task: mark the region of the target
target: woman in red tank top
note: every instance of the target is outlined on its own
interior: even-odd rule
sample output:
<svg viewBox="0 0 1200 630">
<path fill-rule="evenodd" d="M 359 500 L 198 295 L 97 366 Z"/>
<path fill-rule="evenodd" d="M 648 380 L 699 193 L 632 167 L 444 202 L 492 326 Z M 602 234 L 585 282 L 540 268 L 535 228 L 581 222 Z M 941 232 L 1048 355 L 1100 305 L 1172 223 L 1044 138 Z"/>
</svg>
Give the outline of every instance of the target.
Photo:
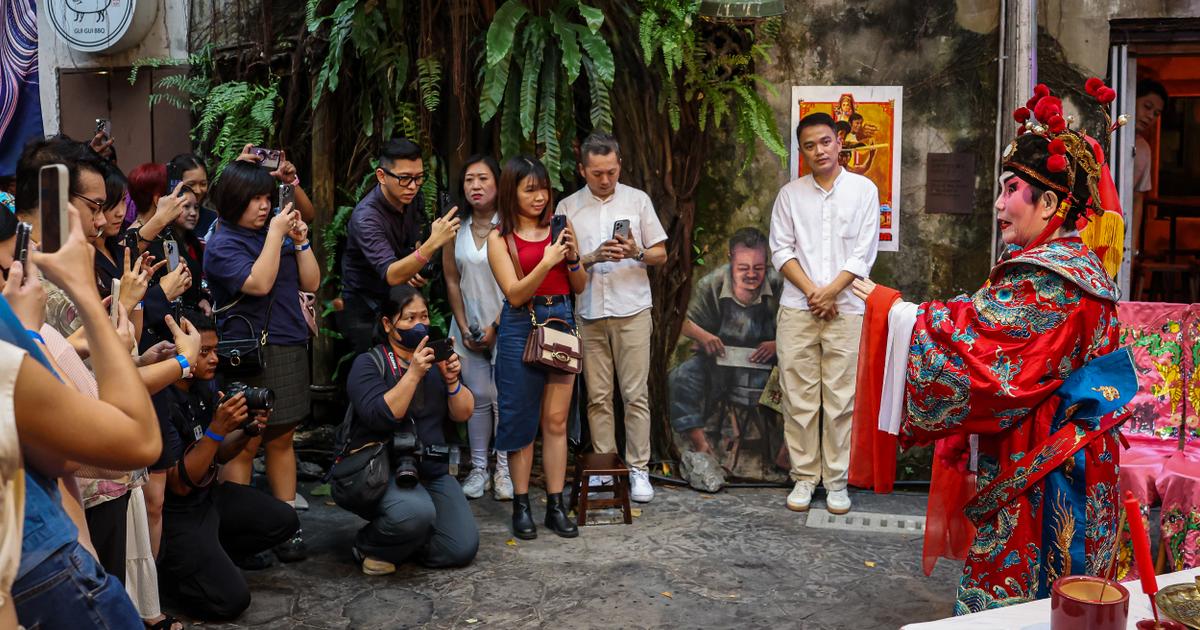
<svg viewBox="0 0 1200 630">
<path fill-rule="evenodd" d="M 500 230 L 489 233 L 487 250 L 490 267 L 506 299 L 497 334 L 495 371 L 499 416 L 494 448 L 509 452 L 509 469 L 514 488 L 513 532 L 518 538 L 529 539 L 537 537 L 528 495 L 534 443 L 539 426 L 543 437 L 543 460 L 547 497 L 546 527 L 563 537 L 578 536 L 578 529 L 570 518 L 562 495 L 567 459 L 567 418 L 574 388 L 574 375 L 543 371 L 525 364 L 522 359 L 526 341 L 532 329 L 531 314 L 539 324 L 556 317 L 574 327 L 573 305 L 568 296 L 582 292 L 586 281 L 572 229 L 569 222 L 555 242 L 551 242 L 552 194 L 546 169 L 537 159 L 520 155 L 509 160 L 502 169 L 496 203 L 500 218 Z M 520 268 L 514 264 L 513 249 Z"/>
</svg>

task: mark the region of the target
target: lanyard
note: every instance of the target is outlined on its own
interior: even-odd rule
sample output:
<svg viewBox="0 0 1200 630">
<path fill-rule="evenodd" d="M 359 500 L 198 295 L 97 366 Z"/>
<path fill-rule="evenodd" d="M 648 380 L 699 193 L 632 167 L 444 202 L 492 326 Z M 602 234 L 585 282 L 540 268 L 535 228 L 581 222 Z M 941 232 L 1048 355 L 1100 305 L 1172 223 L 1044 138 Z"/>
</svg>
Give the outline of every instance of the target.
<svg viewBox="0 0 1200 630">
<path fill-rule="evenodd" d="M 398 380 L 406 371 L 405 367 L 400 366 L 397 358 L 391 349 L 387 349 L 387 354 L 389 361 L 389 366 L 391 369 L 393 376 Z"/>
</svg>

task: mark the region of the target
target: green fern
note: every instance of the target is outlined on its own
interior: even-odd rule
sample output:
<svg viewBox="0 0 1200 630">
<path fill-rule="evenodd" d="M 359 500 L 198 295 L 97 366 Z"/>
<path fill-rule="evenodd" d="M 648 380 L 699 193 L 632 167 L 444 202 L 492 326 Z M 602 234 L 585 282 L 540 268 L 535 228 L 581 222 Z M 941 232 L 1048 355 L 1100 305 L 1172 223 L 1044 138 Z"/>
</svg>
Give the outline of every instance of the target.
<svg viewBox="0 0 1200 630">
<path fill-rule="evenodd" d="M 418 72 L 418 81 L 423 105 L 427 111 L 433 112 L 437 110 L 440 104 L 440 96 L 442 76 L 442 70 L 441 63 L 433 57 L 425 57 L 417 60 L 416 64 Z"/>
</svg>

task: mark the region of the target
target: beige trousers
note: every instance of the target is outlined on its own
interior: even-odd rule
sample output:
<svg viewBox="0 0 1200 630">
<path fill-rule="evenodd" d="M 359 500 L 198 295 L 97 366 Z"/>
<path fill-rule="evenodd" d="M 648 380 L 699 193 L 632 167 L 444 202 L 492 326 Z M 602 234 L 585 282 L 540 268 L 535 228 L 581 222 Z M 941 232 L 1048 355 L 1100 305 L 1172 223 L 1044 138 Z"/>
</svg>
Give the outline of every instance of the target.
<svg viewBox="0 0 1200 630">
<path fill-rule="evenodd" d="M 783 395 L 784 431 L 792 466 L 790 474 L 793 481 L 823 482 L 827 490 L 841 490 L 847 486 L 854 395 L 862 315 L 841 314 L 829 321 L 816 318 L 808 310 L 780 307 L 777 319 L 777 351 Z"/>
<path fill-rule="evenodd" d="M 593 446 L 597 453 L 617 453 L 614 408 L 614 370 L 625 406 L 624 422 L 626 438 L 625 453 L 626 465 L 645 470 L 650 458 L 650 419 L 648 385 L 651 337 L 653 327 L 652 312 L 648 309 L 629 317 L 613 317 L 594 320 L 579 319 L 579 329 L 582 341 L 583 365 L 588 393 L 588 418 Z"/>
</svg>

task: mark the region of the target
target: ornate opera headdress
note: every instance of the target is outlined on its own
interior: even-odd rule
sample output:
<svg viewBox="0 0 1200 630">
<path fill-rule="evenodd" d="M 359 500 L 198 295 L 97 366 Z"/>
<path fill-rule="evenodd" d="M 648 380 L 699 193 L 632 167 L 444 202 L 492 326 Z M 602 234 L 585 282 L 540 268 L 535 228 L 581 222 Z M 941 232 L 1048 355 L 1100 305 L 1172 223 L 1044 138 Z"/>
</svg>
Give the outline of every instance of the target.
<svg viewBox="0 0 1200 630">
<path fill-rule="evenodd" d="M 1026 105 L 1015 110 L 1012 115 L 1018 124 L 1017 136 L 1004 151 L 1002 167 L 1030 184 L 1056 192 L 1061 201 L 1046 230 L 1027 247 L 1039 246 L 1060 228 L 1072 210 L 1076 210 L 1075 227 L 1082 231 L 1083 240 L 1103 261 L 1107 271 L 1115 277 L 1120 264 L 1124 239 L 1124 224 L 1118 197 L 1101 146 L 1096 140 L 1073 128 L 1075 117 L 1063 114 L 1061 99 L 1052 95 L 1047 85 L 1038 84 Z M 1094 76 L 1086 81 L 1085 90 L 1100 106 L 1105 118 L 1108 135 L 1127 122 L 1127 117 L 1121 114 L 1114 123 L 1106 107 L 1116 99 L 1116 92 Z"/>
</svg>

